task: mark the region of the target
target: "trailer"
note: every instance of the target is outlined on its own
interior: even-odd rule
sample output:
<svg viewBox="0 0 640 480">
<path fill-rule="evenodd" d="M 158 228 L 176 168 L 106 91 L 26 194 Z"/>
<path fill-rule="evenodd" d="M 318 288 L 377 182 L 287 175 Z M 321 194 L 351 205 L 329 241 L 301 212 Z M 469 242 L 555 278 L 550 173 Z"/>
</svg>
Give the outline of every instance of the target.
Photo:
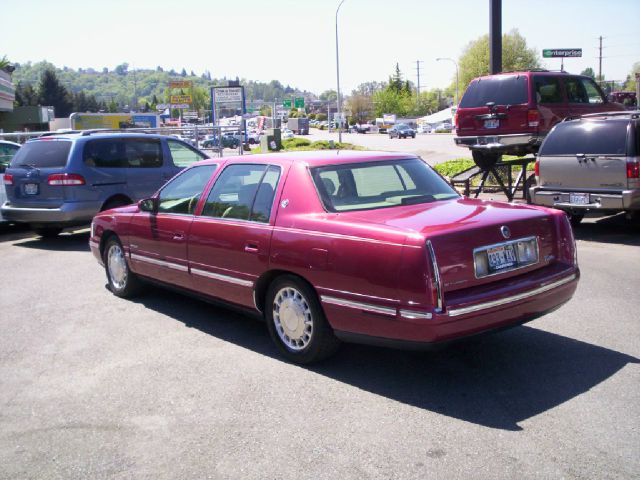
<svg viewBox="0 0 640 480">
<path fill-rule="evenodd" d="M 309 135 L 309 118 L 289 118 L 288 123 L 288 128 L 294 132 L 294 134 L 303 135 Z"/>
</svg>

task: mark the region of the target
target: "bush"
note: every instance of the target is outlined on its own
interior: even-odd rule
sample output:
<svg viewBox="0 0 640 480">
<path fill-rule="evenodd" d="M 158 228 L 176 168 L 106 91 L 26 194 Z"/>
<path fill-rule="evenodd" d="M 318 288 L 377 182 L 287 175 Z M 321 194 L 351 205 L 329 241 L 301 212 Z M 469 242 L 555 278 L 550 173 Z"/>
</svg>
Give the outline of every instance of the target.
<svg viewBox="0 0 640 480">
<path fill-rule="evenodd" d="M 451 178 L 460 173 L 476 165 L 475 164 L 472 159 L 466 158 L 460 158 L 451 160 L 435 165 L 433 168 L 442 175 L 448 178 Z"/>
<path fill-rule="evenodd" d="M 300 147 L 303 147 L 311 145 L 311 141 L 307 139 L 301 138 L 292 138 L 282 141 L 283 148 L 288 149 Z"/>
</svg>

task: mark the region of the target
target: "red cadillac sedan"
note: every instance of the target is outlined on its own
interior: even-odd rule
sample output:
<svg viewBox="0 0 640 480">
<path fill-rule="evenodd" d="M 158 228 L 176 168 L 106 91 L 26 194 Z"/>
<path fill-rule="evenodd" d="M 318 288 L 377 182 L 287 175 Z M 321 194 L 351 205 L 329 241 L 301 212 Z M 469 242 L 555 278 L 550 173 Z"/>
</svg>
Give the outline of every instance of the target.
<svg viewBox="0 0 640 480">
<path fill-rule="evenodd" d="M 337 151 L 319 151 L 247 156 L 198 162 L 169 181 L 154 196 L 129 206 L 99 213 L 92 222 L 90 247 L 97 260 L 104 266 L 111 291 L 120 298 L 135 295 L 146 280 L 261 312 L 273 339 L 285 357 L 300 364 L 316 361 L 333 354 L 341 341 L 418 348 L 527 322 L 559 307 L 573 296 L 579 277 L 574 238 L 567 216 L 559 210 L 463 198 L 419 157 L 404 153 Z"/>
</svg>

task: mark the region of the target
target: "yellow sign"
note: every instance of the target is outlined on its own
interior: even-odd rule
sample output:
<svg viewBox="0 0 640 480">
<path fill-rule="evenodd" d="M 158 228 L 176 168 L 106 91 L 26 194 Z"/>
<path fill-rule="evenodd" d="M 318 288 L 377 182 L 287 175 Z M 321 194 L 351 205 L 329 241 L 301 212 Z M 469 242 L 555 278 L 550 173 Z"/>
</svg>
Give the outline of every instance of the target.
<svg viewBox="0 0 640 480">
<path fill-rule="evenodd" d="M 192 81 L 170 81 L 169 83 L 169 87 L 172 88 L 192 88 Z"/>
<path fill-rule="evenodd" d="M 192 96 L 190 95 L 171 95 L 170 98 L 170 103 L 173 104 L 191 104 L 192 102 Z"/>
</svg>

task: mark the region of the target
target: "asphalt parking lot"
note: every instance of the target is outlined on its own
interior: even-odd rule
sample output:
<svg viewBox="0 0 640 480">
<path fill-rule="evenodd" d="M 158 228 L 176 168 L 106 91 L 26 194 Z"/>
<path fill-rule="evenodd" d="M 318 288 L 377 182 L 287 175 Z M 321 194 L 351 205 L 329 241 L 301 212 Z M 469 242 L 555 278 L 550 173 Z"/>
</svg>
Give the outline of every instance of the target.
<svg viewBox="0 0 640 480">
<path fill-rule="evenodd" d="M 0 232 L 1 276 L 4 285 L 0 292 L 0 478 L 448 478 L 637 478 L 640 471 L 640 366 L 639 294 L 640 274 L 640 233 L 618 217 L 597 221 L 589 218 L 577 233 L 582 279 L 574 299 L 556 312 L 527 325 L 495 335 L 478 338 L 439 352 L 413 353 L 346 344 L 332 360 L 309 368 L 288 364 L 280 358 L 262 323 L 245 315 L 154 287 L 134 302 L 117 298 L 106 289 L 105 274 L 89 253 L 87 230 L 66 233 L 54 240 L 41 240 L 22 229 L 6 228 Z"/>
</svg>

